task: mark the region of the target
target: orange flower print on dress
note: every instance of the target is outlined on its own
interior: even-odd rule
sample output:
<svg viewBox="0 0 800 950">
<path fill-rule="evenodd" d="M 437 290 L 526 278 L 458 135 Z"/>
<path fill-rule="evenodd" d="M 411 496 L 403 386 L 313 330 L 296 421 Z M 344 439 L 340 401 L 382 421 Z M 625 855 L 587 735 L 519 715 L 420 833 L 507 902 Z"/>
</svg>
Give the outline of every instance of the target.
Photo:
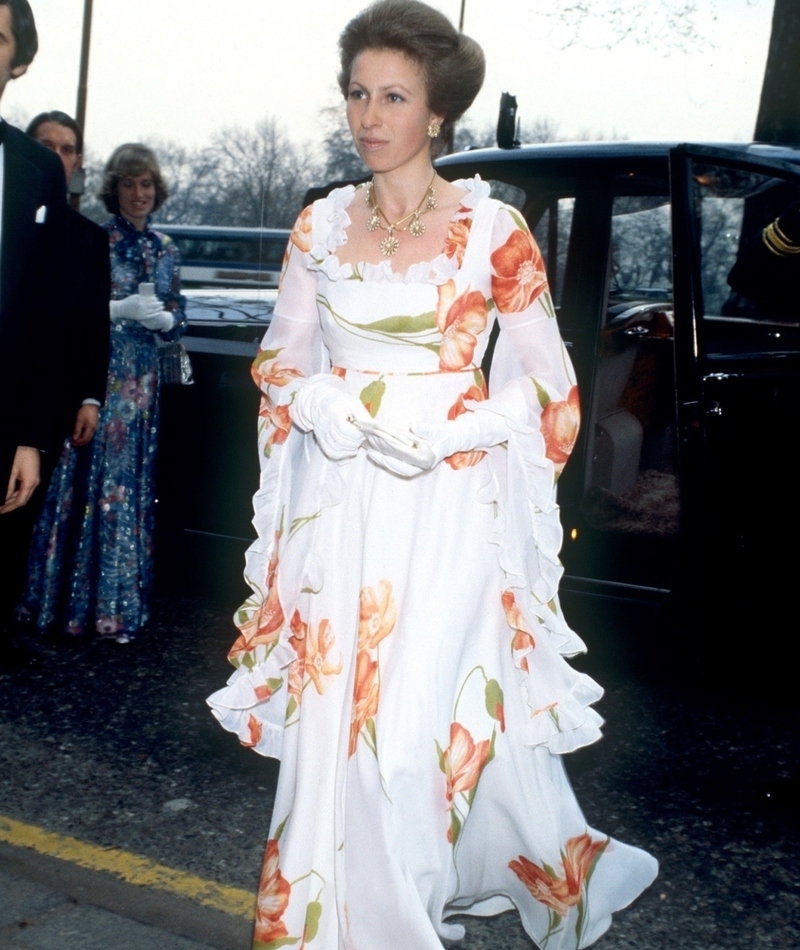
<svg viewBox="0 0 800 950">
<path fill-rule="evenodd" d="M 379 673 L 377 661 L 372 659 L 368 651 L 362 650 L 357 653 L 348 756 L 352 756 L 356 750 L 359 735 L 369 720 L 373 719 L 377 713 L 379 700 Z"/>
<path fill-rule="evenodd" d="M 568 885 L 565 879 L 557 877 L 553 871 L 549 872 L 541 868 L 522 855 L 518 859 L 510 861 L 508 866 L 514 872 L 536 901 L 544 904 L 562 917 L 565 916 L 570 906 L 569 899 Z"/>
<path fill-rule="evenodd" d="M 489 755 L 490 742 L 487 738 L 476 743 L 467 729 L 457 722 L 452 722 L 450 728 L 450 744 L 443 754 L 444 768 L 446 779 L 446 796 L 448 803 L 452 803 L 455 794 L 469 792 L 477 783 Z"/>
<path fill-rule="evenodd" d="M 541 868 L 522 855 L 516 860 L 509 861 L 509 867 L 526 887 L 534 899 L 546 905 L 561 917 L 565 916 L 570 908 L 579 904 L 582 899 L 584 885 L 588 879 L 594 862 L 608 844 L 608 840 L 593 841 L 587 832 L 568 840 L 561 855 L 564 877 L 558 876 L 554 870 L 544 863 Z"/>
<path fill-rule="evenodd" d="M 451 258 L 455 257 L 458 267 L 462 265 L 472 222 L 471 217 L 462 217 L 452 220 L 447 235 L 444 248 L 444 253 L 446 257 Z"/>
<path fill-rule="evenodd" d="M 545 456 L 553 462 L 557 473 L 562 471 L 574 447 L 577 438 L 580 422 L 580 408 L 578 386 L 572 386 L 565 401 L 551 401 L 543 408 L 541 416 L 541 429 L 545 444 Z"/>
<path fill-rule="evenodd" d="M 501 595 L 502 604 L 505 611 L 508 624 L 515 631 L 512 641 L 512 650 L 515 655 L 516 665 L 525 672 L 529 672 L 527 654 L 535 648 L 535 641 L 516 603 L 514 592 L 508 588 Z M 523 654 L 520 659 L 516 659 L 516 654 Z"/>
<path fill-rule="evenodd" d="M 271 446 L 283 444 L 291 431 L 292 423 L 289 407 L 283 404 L 270 408 L 268 399 L 263 397 L 259 416 L 267 419 L 272 428 L 265 441 L 263 450 L 266 457 L 270 456 Z"/>
<path fill-rule="evenodd" d="M 393 630 L 397 616 L 397 610 L 390 582 L 383 578 L 375 587 L 364 587 L 360 593 L 359 629 L 358 636 L 359 650 L 374 650 L 383 639 Z"/>
<path fill-rule="evenodd" d="M 275 349 L 259 349 L 251 367 L 251 374 L 255 383 L 262 392 L 268 395 L 269 386 L 281 387 L 285 386 L 294 380 L 303 377 L 303 373 L 296 367 L 290 363 L 278 358 L 283 349 L 282 347 Z"/>
<path fill-rule="evenodd" d="M 479 402 L 488 398 L 485 382 L 481 388 L 474 384 L 464 393 L 459 395 L 458 399 L 449 410 L 447 418 L 452 421 L 468 411 L 464 404 L 464 400 Z M 452 469 L 457 470 L 476 465 L 486 456 L 486 452 L 481 450 L 475 450 L 466 452 L 458 452 L 443 459 Z"/>
<path fill-rule="evenodd" d="M 290 623 L 291 635 L 288 640 L 298 657 L 290 664 L 288 692 L 294 696 L 299 704 L 307 675 L 314 685 L 318 694 L 322 695 L 329 679 L 342 671 L 341 655 L 335 651 L 335 640 L 329 621 L 325 618 L 317 624 L 306 624 L 296 609 Z"/>
<path fill-rule="evenodd" d="M 312 624 L 308 629 L 306 637 L 305 672 L 313 683 L 318 694 L 322 695 L 330 678 L 341 673 L 342 667 L 341 654 L 335 650 L 335 639 L 328 619 L 323 619 L 317 624 Z"/>
<path fill-rule="evenodd" d="M 491 280 L 492 296 L 499 311 L 505 313 L 514 313 L 526 310 L 541 293 L 547 289 L 547 279 L 544 261 L 540 251 L 529 231 L 517 228 L 510 235 L 504 244 L 492 253 L 490 259 L 494 273 Z"/>
<path fill-rule="evenodd" d="M 472 361 L 479 334 L 486 328 L 488 317 L 487 299 L 478 291 L 466 291 L 457 298 L 455 282 L 451 279 L 438 288 L 438 302 L 436 316 L 437 326 L 443 338 L 439 348 L 440 371 L 458 371 L 468 366 Z"/>
<path fill-rule="evenodd" d="M 311 249 L 312 213 L 312 206 L 308 205 L 302 212 L 297 219 L 290 236 L 290 242 L 302 252 L 307 254 Z"/>
<path fill-rule="evenodd" d="M 288 930 L 281 919 L 287 908 L 291 891 L 291 884 L 280 874 L 278 841 L 271 838 L 267 843 L 266 852 L 258 891 L 254 937 L 255 943 L 268 944 L 288 936 Z"/>
<path fill-rule="evenodd" d="M 298 657 L 289 665 L 288 693 L 295 698 L 298 705 L 301 701 L 305 675 L 306 641 L 306 625 L 302 620 L 298 611 L 296 610 L 290 623 L 292 634 L 289 638 L 289 642 Z"/>
<path fill-rule="evenodd" d="M 276 530 L 273 550 L 268 566 L 266 579 L 267 595 L 256 608 L 247 613 L 242 609 L 237 618 L 240 634 L 229 652 L 228 658 L 233 660 L 241 654 L 253 649 L 259 645 L 268 645 L 275 642 L 284 623 L 284 614 L 280 601 L 276 582 L 278 563 L 278 548 L 281 532 Z"/>
<path fill-rule="evenodd" d="M 240 740 L 241 745 L 247 748 L 251 748 L 255 747 L 262 737 L 262 724 L 250 713 L 248 717 L 247 727 L 249 734 L 248 740 Z"/>
</svg>

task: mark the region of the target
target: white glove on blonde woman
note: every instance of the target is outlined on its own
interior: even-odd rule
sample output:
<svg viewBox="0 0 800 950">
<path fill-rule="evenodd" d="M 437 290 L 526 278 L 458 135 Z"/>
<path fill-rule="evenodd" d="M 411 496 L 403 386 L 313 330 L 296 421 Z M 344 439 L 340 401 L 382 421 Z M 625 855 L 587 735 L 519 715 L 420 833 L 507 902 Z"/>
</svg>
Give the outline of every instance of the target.
<svg viewBox="0 0 800 950">
<path fill-rule="evenodd" d="M 366 422 L 370 421 L 369 414 L 361 402 L 347 391 L 343 380 L 330 374 L 321 374 L 309 378 L 299 389 L 290 410 L 293 422 L 303 431 L 312 431 L 323 453 L 333 461 L 355 456 L 365 439 L 364 434 L 349 420 L 354 419 Z"/>
<path fill-rule="evenodd" d="M 169 311 L 161 310 L 158 314 L 139 319 L 139 321 L 143 326 L 152 331 L 167 331 L 172 329 L 175 323 L 174 317 Z"/>
<path fill-rule="evenodd" d="M 137 293 L 119 300 L 110 300 L 110 318 L 112 322 L 118 322 L 124 319 L 140 322 L 146 319 L 155 317 L 162 312 L 162 302 L 155 296 L 141 295 Z"/>
</svg>

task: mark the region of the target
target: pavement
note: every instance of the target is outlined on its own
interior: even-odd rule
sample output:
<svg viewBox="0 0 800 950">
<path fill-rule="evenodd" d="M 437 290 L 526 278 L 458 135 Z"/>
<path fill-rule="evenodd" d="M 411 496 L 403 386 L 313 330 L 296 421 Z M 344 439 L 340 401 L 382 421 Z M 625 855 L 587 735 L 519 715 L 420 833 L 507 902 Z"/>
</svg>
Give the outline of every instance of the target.
<svg viewBox="0 0 800 950">
<path fill-rule="evenodd" d="M 253 904 L 278 767 L 242 748 L 213 721 L 203 701 L 228 675 L 225 654 L 234 634 L 229 615 L 244 593 L 241 582 L 227 578 L 222 584 L 162 584 L 150 628 L 131 644 L 94 643 L 50 651 L 37 666 L 0 673 L 0 950 L 107 950 L 243 950 L 250 947 Z M 607 721 L 604 741 L 568 757 L 567 768 L 588 819 L 595 827 L 653 852 L 662 864 L 657 882 L 630 908 L 617 915 L 610 931 L 595 945 L 601 950 L 796 950 L 800 945 L 800 819 L 797 771 L 798 706 L 750 683 L 694 665 L 678 635 L 669 636 L 646 608 L 575 597 L 564 602 L 567 615 L 590 646 L 589 656 L 576 662 L 607 688 L 599 710 Z M 468 929 L 460 950 L 532 950 L 513 913 L 490 919 L 462 918 Z"/>
</svg>

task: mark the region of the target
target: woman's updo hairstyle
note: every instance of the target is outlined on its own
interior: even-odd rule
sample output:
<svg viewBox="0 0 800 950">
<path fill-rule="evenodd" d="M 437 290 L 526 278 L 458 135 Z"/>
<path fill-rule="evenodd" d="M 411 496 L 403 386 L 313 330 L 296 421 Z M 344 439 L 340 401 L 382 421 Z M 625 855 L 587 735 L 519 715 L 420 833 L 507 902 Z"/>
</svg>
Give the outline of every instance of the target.
<svg viewBox="0 0 800 950">
<path fill-rule="evenodd" d="M 341 69 L 338 78 L 340 88 L 346 99 L 354 60 L 362 51 L 384 49 L 402 52 L 418 64 L 425 79 L 428 105 L 433 113 L 444 116 L 445 126 L 450 126 L 464 114 L 476 97 L 483 83 L 485 71 L 485 59 L 481 47 L 472 39 L 459 32 L 445 15 L 418 0 L 377 0 L 348 23 L 339 39 Z"/>
<path fill-rule="evenodd" d="M 123 178 L 134 177 L 148 173 L 152 176 L 155 187 L 155 199 L 153 211 L 158 210 L 165 202 L 169 194 L 166 183 L 162 175 L 157 157 L 149 147 L 139 143 L 126 143 L 116 148 L 105 166 L 102 186 L 98 195 L 111 214 L 119 214 L 118 184 Z"/>
</svg>

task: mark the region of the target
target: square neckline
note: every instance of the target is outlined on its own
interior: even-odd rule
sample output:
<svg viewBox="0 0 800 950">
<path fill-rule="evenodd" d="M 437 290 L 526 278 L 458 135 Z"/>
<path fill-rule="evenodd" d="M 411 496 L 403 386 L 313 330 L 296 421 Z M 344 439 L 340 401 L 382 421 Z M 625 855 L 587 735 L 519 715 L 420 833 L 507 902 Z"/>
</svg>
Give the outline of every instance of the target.
<svg viewBox="0 0 800 950">
<path fill-rule="evenodd" d="M 453 225 L 458 218 L 469 217 L 473 222 L 479 202 L 490 196 L 490 186 L 477 175 L 469 179 L 458 179 L 451 183 L 465 192 L 449 220 L 443 249 L 434 258 L 413 263 L 403 272 L 394 270 L 390 257 L 374 263 L 369 261 L 342 262 L 336 251 L 347 244 L 347 229 L 352 223 L 347 210 L 363 185 L 348 185 L 333 191 L 320 202 L 334 205 L 324 219 L 329 227 L 328 240 L 312 248 L 311 255 L 316 269 L 322 270 L 331 279 L 352 279 L 364 282 L 372 281 L 409 284 L 414 283 L 442 284 L 455 277 L 462 267 L 472 233 L 471 227 L 460 262 L 457 255 L 447 256 L 446 249 Z M 316 252 L 324 249 L 322 261 Z"/>
</svg>

